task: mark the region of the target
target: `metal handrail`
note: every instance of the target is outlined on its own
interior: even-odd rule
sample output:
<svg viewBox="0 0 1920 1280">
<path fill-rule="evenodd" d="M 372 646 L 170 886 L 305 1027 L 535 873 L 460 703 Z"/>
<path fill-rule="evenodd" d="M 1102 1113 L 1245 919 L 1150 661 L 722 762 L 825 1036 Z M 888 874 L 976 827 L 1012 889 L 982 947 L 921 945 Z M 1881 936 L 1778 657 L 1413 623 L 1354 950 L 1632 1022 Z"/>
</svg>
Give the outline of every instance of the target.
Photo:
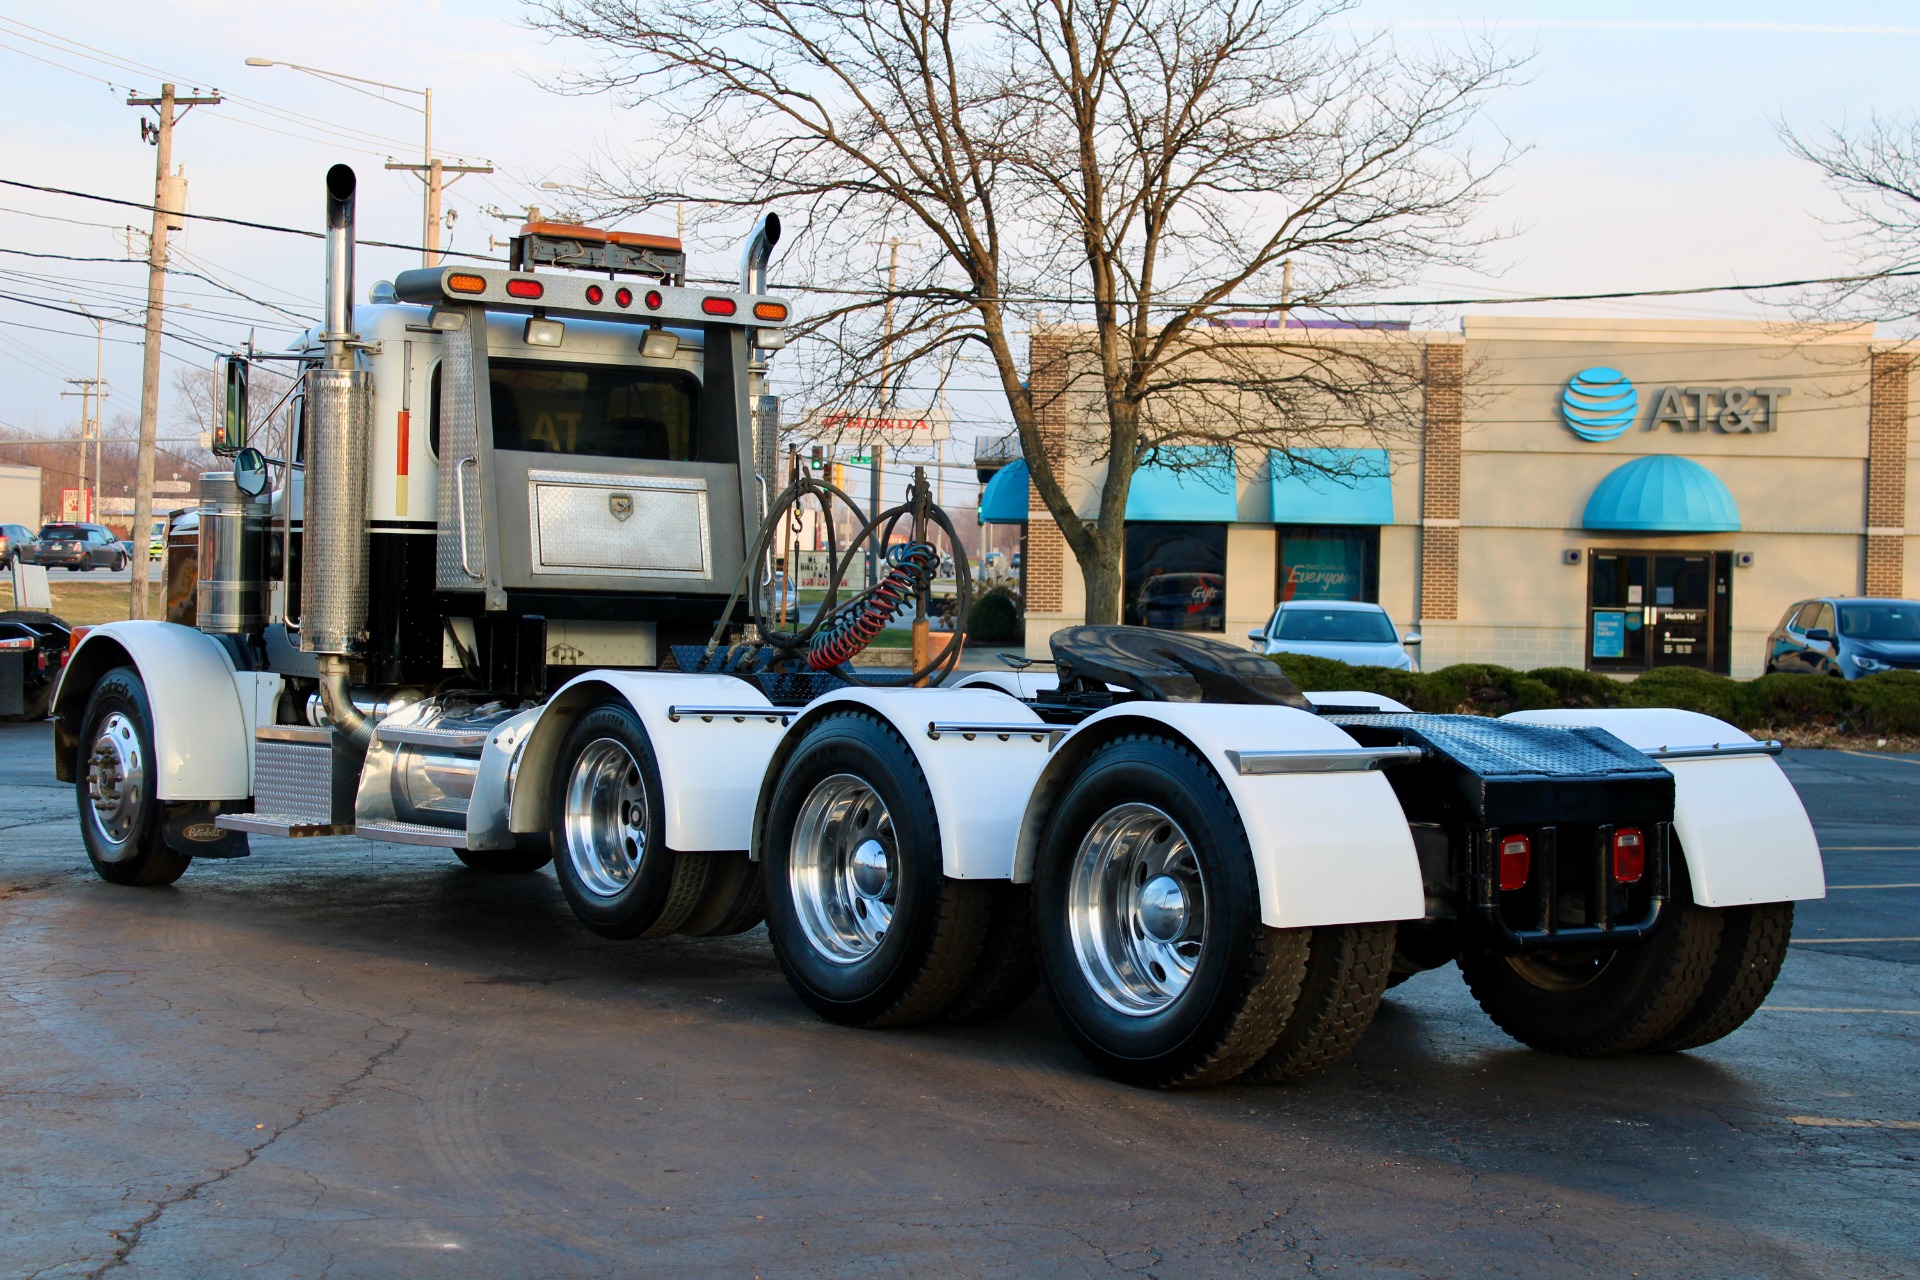
<svg viewBox="0 0 1920 1280">
<path fill-rule="evenodd" d="M 800 709 L 769 706 L 720 706 L 670 705 L 667 710 L 668 721 L 677 723 L 684 717 L 696 717 L 706 723 L 721 717 L 742 721 L 751 718 L 758 718 L 785 723 L 800 715 Z"/>
<path fill-rule="evenodd" d="M 1055 739 L 1071 731 L 1066 727 L 1037 722 L 1016 724 L 986 722 L 945 722 L 935 721 L 928 724 L 927 731 L 929 739 L 938 741 L 943 735 L 952 734 L 973 742 L 981 734 L 1007 741 L 1016 736 L 1025 736 L 1037 741 Z"/>
<path fill-rule="evenodd" d="M 464 478 L 466 468 L 470 463 L 477 468 L 477 457 L 470 455 L 461 459 L 456 468 L 456 486 L 457 520 L 461 568 L 470 579 L 481 580 L 482 576 L 474 571 L 470 565 L 468 544 L 466 490 Z"/>
<path fill-rule="evenodd" d="M 1777 740 L 1673 746 L 1643 749 L 1643 754 L 1656 760 L 1752 756 L 1756 755 L 1779 756 L 1784 749 L 1784 744 Z"/>
<path fill-rule="evenodd" d="M 1425 749 L 1411 745 L 1374 748 L 1330 748 L 1301 750 L 1225 751 L 1228 760 L 1241 775 L 1364 772 L 1419 762 L 1429 754 Z"/>
</svg>

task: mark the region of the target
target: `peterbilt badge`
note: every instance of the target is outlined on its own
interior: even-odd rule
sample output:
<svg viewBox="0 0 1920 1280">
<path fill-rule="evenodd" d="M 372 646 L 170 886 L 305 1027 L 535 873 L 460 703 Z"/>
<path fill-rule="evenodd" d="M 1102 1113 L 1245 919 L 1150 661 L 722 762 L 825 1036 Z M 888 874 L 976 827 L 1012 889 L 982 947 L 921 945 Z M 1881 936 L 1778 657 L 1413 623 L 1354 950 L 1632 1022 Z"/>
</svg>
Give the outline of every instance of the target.
<svg viewBox="0 0 1920 1280">
<path fill-rule="evenodd" d="M 611 513 L 616 520 L 623 522 L 629 518 L 633 511 L 633 498 L 631 494 L 625 493 L 616 493 L 609 496 L 609 508 Z"/>
</svg>

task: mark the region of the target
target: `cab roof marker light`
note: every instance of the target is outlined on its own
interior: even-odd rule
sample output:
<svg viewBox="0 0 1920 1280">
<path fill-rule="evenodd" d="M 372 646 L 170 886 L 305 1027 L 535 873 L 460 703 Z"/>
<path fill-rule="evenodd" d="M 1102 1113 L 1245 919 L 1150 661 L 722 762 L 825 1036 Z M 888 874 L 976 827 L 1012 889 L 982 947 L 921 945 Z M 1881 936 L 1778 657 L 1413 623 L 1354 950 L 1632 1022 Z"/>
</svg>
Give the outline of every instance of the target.
<svg viewBox="0 0 1920 1280">
<path fill-rule="evenodd" d="M 478 294 L 486 292 L 488 282 L 484 276 L 469 273 L 453 272 L 445 276 L 445 288 L 450 292 L 466 294 Z"/>
<path fill-rule="evenodd" d="M 788 308 L 785 304 L 776 302 L 757 302 L 752 309 L 752 313 L 756 319 L 779 322 L 786 320 L 788 315 Z"/>
<path fill-rule="evenodd" d="M 544 285 L 539 280 L 517 277 L 508 279 L 505 285 L 505 292 L 512 297 L 522 299 L 540 299 L 544 293 Z"/>
<path fill-rule="evenodd" d="M 701 308 L 705 314 L 717 316 L 731 316 L 735 314 L 738 308 L 734 298 L 722 296 L 709 296 L 702 299 Z"/>
</svg>

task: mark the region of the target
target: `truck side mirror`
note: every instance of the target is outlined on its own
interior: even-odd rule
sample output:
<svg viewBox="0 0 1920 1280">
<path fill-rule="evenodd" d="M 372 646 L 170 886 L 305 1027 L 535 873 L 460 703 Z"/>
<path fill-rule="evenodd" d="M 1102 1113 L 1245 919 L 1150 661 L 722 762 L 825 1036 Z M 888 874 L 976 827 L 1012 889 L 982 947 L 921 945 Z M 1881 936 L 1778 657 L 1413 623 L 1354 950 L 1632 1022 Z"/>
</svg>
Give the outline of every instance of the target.
<svg viewBox="0 0 1920 1280">
<path fill-rule="evenodd" d="M 256 448 L 249 447 L 240 449 L 234 458 L 232 470 L 233 483 L 242 493 L 252 498 L 257 498 L 266 491 L 269 479 L 268 464 L 263 454 Z"/>
<path fill-rule="evenodd" d="M 232 454 L 246 447 L 249 428 L 248 409 L 248 362 L 243 358 L 235 356 L 225 358 L 224 398 L 221 413 L 213 431 L 212 451 L 220 455 Z"/>
</svg>

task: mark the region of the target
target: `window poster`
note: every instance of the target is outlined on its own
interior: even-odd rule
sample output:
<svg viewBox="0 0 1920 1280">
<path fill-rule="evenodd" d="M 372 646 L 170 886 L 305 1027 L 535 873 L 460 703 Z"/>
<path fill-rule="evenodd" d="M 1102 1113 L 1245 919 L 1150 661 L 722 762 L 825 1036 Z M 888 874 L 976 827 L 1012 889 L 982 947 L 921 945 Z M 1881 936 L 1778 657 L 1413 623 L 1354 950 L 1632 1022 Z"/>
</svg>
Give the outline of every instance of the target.
<svg viewBox="0 0 1920 1280">
<path fill-rule="evenodd" d="M 1595 611 L 1592 615 L 1592 657 L 1596 659 L 1620 659 L 1625 657 L 1625 637 L 1627 614 L 1623 611 Z"/>
</svg>

